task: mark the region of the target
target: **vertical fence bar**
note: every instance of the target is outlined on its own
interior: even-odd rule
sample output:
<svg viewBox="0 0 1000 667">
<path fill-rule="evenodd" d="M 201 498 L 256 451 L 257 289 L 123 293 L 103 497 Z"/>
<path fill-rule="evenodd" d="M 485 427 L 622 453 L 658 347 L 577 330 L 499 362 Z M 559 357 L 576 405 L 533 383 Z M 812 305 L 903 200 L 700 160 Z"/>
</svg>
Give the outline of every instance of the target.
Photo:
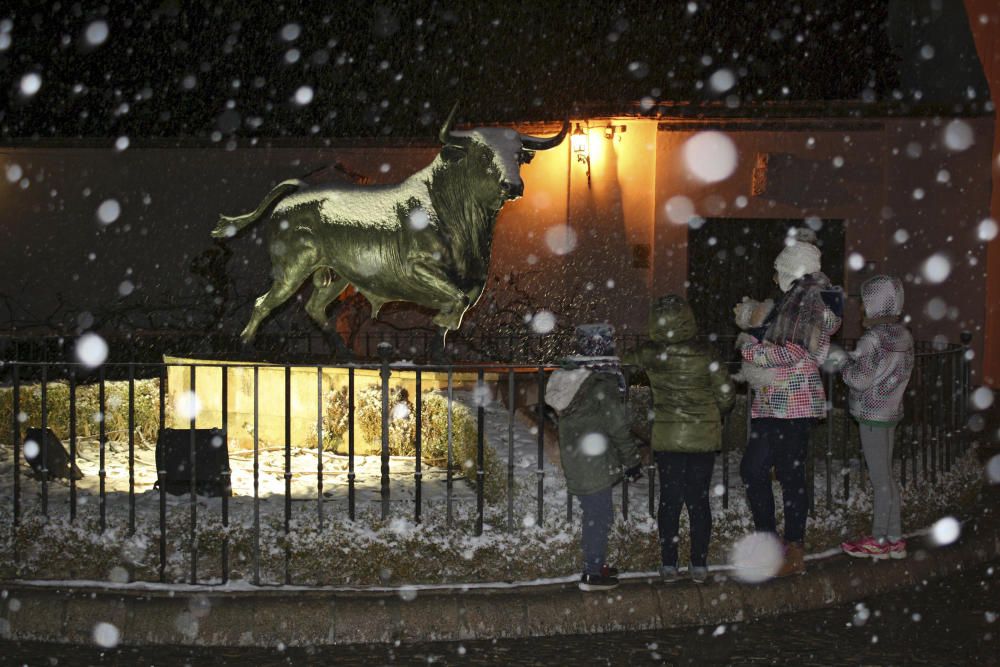
<svg viewBox="0 0 1000 667">
<path fill-rule="evenodd" d="M 389 383 L 391 372 L 389 365 L 390 356 L 392 349 L 390 344 L 383 342 L 378 345 L 378 350 L 381 363 L 380 373 L 381 381 L 381 453 L 380 484 L 381 518 L 384 520 L 388 517 L 390 509 L 390 487 L 389 476 L 390 472 L 389 459 Z"/>
<path fill-rule="evenodd" d="M 16 529 L 20 524 L 20 470 L 21 444 L 20 413 L 20 397 L 19 364 L 16 360 L 12 365 L 12 420 L 13 466 L 13 505 L 12 509 L 13 515 L 12 521 L 14 530 L 13 541 L 15 548 L 15 561 L 19 560 L 19 553 L 17 549 L 18 542 Z"/>
<path fill-rule="evenodd" d="M 930 457 L 931 461 L 931 478 L 932 484 L 936 483 L 938 474 L 939 464 L 939 445 L 937 429 L 940 379 L 939 375 L 935 374 L 935 383 L 932 394 L 929 391 L 929 400 L 928 409 L 929 415 L 928 428 L 931 451 Z M 937 361 L 938 354 L 934 354 L 934 361 Z"/>
<path fill-rule="evenodd" d="M 514 429 L 516 388 L 516 373 L 512 366 L 508 371 L 508 420 L 507 485 L 507 532 L 513 532 L 514 473 Z"/>
<path fill-rule="evenodd" d="M 99 422 L 99 499 L 100 531 L 104 532 L 106 528 L 106 447 L 107 443 L 106 430 L 106 402 L 105 398 L 106 384 L 106 367 L 102 365 L 99 371 L 99 396 L 98 400 Z"/>
<path fill-rule="evenodd" d="M 746 404 L 745 426 L 747 439 L 743 446 L 748 446 L 752 435 L 753 423 L 752 419 L 753 415 L 753 389 L 748 386 Z M 726 507 L 728 507 L 729 491 L 729 486 L 727 483 L 724 493 L 724 502 Z"/>
<path fill-rule="evenodd" d="M 484 485 L 485 473 L 484 468 L 485 464 L 484 460 L 485 456 L 484 450 L 485 446 L 485 397 L 484 368 L 479 368 L 477 374 L 477 434 L 476 509 L 477 513 L 475 533 L 478 536 L 482 535 L 484 520 Z"/>
<path fill-rule="evenodd" d="M 815 508 L 815 458 L 814 454 L 815 448 L 814 437 L 816 429 L 812 428 L 808 436 L 807 457 L 805 462 L 806 468 L 806 477 L 807 485 L 806 490 L 808 514 L 813 516 Z"/>
<path fill-rule="evenodd" d="M 229 497 L 231 493 L 231 471 L 229 463 L 228 448 L 229 437 L 228 416 L 228 365 L 224 364 L 221 367 L 221 426 L 223 442 L 221 446 L 226 448 L 226 456 L 224 460 L 224 467 L 221 473 L 223 486 L 221 503 L 222 507 L 222 582 L 226 583 L 229 579 Z"/>
<path fill-rule="evenodd" d="M 454 463 L 453 438 L 453 367 L 449 364 L 447 379 L 447 454 L 446 481 L 446 526 L 451 527 L 453 519 L 453 467 Z"/>
<path fill-rule="evenodd" d="M 946 471 L 950 471 L 953 457 L 955 450 L 953 446 L 952 440 L 957 434 L 955 417 L 956 409 L 957 379 L 957 356 L 953 349 L 948 355 L 948 365 L 949 369 L 948 382 L 949 386 L 947 406 L 947 415 L 946 422 L 947 432 L 945 442 L 946 452 L 945 467 Z"/>
<path fill-rule="evenodd" d="M 963 454 L 970 442 L 970 435 L 967 427 L 968 423 L 968 410 L 971 388 L 971 371 L 969 362 L 970 346 L 973 334 L 969 331 L 963 330 L 960 334 L 960 340 L 962 344 L 960 368 L 960 381 L 961 385 L 959 405 L 959 423 L 961 447 Z"/>
<path fill-rule="evenodd" d="M 196 446 L 196 423 L 197 415 L 196 406 L 197 402 L 196 381 L 196 365 L 192 363 L 189 367 L 189 380 L 190 392 L 188 402 L 188 408 L 190 412 L 189 423 L 189 471 L 190 475 L 189 504 L 189 538 L 190 560 L 190 584 L 197 584 L 197 565 L 198 551 L 197 528 L 197 469 Z"/>
<path fill-rule="evenodd" d="M 291 462 L 291 367 L 286 365 L 284 369 L 284 418 L 285 422 L 284 471 L 285 492 L 284 505 L 284 580 L 285 584 L 291 584 L 291 575 L 290 571 L 291 559 L 290 531 L 291 519 L 291 485 L 292 481 Z"/>
<path fill-rule="evenodd" d="M 925 481 L 928 476 L 928 455 L 926 446 L 925 431 L 925 426 L 926 388 L 923 381 L 924 379 L 923 366 L 924 359 L 918 355 L 916 364 L 918 393 L 917 396 L 917 424 L 919 444 L 921 452 L 921 460 L 922 476 Z"/>
<path fill-rule="evenodd" d="M 832 372 L 827 374 L 827 386 L 828 404 L 827 427 L 826 450 L 825 457 L 826 469 L 825 473 L 826 491 L 826 499 L 827 507 L 831 508 L 833 504 L 832 470 L 833 454 L 832 450 L 833 444 L 833 411 L 835 403 L 835 394 L 834 375 Z M 845 432 L 845 439 L 847 435 Z"/>
<path fill-rule="evenodd" d="M 71 366 L 69 370 L 69 429 L 70 451 L 70 468 L 71 472 L 69 481 L 70 523 L 75 522 L 77 510 L 77 495 L 76 476 L 71 473 L 77 469 L 76 459 L 77 455 L 76 390 L 76 366 Z"/>
<path fill-rule="evenodd" d="M 544 519 L 543 508 L 544 480 L 544 438 L 545 416 L 545 374 L 543 366 L 539 366 L 537 373 L 537 393 L 538 397 L 537 414 L 537 466 L 536 470 L 537 482 L 537 525 L 542 527 Z"/>
<path fill-rule="evenodd" d="M 260 585 L 260 527 L 259 468 L 259 366 L 254 365 L 253 370 L 253 581 L 255 585 Z"/>
<path fill-rule="evenodd" d="M 355 467 L 355 424 L 354 420 L 355 412 L 355 370 L 352 366 L 348 371 L 348 516 L 351 521 L 355 521 L 355 482 L 356 478 Z M 366 335 L 366 346 L 367 344 L 367 333 Z"/>
<path fill-rule="evenodd" d="M 622 474 L 622 516 L 624 521 L 628 521 L 629 517 L 629 493 L 630 485 L 628 477 L 624 473 L 624 467 L 622 467 L 620 471 Z"/>
<path fill-rule="evenodd" d="M 43 517 L 48 518 L 48 451 L 47 443 L 48 439 L 46 435 L 48 427 L 48 401 L 47 397 L 48 369 L 47 365 L 42 364 L 41 369 L 41 441 L 38 445 L 40 450 L 41 464 L 41 507 Z M 15 466 L 18 460 L 15 457 Z"/>
<path fill-rule="evenodd" d="M 651 518 L 656 518 L 656 500 L 655 493 L 656 471 L 655 460 L 652 449 L 651 441 L 648 448 L 650 457 L 650 463 L 647 467 L 648 485 L 648 511 Z M 722 459 L 725 461 L 725 457 Z"/>
<path fill-rule="evenodd" d="M 158 451 L 156 458 L 157 468 L 157 484 L 159 491 L 159 582 L 165 582 L 167 551 L 166 526 L 166 507 L 165 488 L 166 480 L 165 457 L 161 456 Z M 158 443 L 166 426 L 165 421 L 165 401 L 167 378 L 167 366 L 164 364 L 159 367 L 159 420 Z"/>
<path fill-rule="evenodd" d="M 135 534 L 135 480 L 134 467 L 135 459 L 134 444 L 135 422 L 135 366 L 131 361 L 128 365 L 128 462 L 129 488 L 129 521 L 128 534 L 131 536 Z"/>
<path fill-rule="evenodd" d="M 722 484 L 723 488 L 722 499 L 723 508 L 728 510 L 729 504 L 729 485 L 730 481 L 729 468 L 729 435 L 731 434 L 732 422 L 732 410 L 723 418 L 723 434 L 721 455 L 722 471 Z M 653 501 L 651 496 L 650 501 L 650 516 L 655 518 Z M 748 395 L 751 390 L 748 385 L 747 391 Z"/>
<path fill-rule="evenodd" d="M 323 382 L 322 367 L 318 365 L 317 370 L 317 419 L 316 423 L 317 445 L 316 453 L 317 455 L 317 518 L 319 530 L 322 530 L 324 517 L 323 514 L 323 428 L 322 424 L 323 418 Z"/>
<path fill-rule="evenodd" d="M 844 408 L 842 412 L 842 426 L 844 434 L 842 445 L 842 473 L 844 485 L 844 503 L 848 501 L 850 489 L 850 472 L 851 474 L 850 459 L 851 427 L 852 421 L 849 410 L 845 392 Z"/>
<path fill-rule="evenodd" d="M 900 487 L 906 487 L 907 483 L 907 474 L 906 467 L 907 461 L 908 439 L 909 426 L 901 421 L 897 427 L 900 459 Z"/>
<path fill-rule="evenodd" d="M 423 408 L 422 395 L 422 382 L 421 371 L 418 367 L 415 372 L 415 427 L 416 431 L 415 438 L 416 451 L 414 479 L 415 523 L 421 523 L 422 515 L 422 478 L 423 474 L 422 467 L 422 412 Z"/>
</svg>

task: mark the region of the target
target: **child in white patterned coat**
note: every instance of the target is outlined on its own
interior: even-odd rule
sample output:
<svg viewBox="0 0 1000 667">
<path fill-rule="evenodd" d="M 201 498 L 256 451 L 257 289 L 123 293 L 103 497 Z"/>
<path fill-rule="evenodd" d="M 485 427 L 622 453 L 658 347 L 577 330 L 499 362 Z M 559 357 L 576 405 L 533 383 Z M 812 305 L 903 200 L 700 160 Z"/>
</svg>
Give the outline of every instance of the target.
<svg viewBox="0 0 1000 667">
<path fill-rule="evenodd" d="M 900 492 L 893 475 L 892 454 L 896 426 L 903 416 L 903 400 L 914 363 L 914 346 L 911 334 L 899 320 L 903 306 L 903 286 L 898 278 L 878 274 L 862 284 L 861 293 L 865 316 L 864 323 L 865 331 L 842 369 L 842 378 L 850 390 L 849 398 L 850 412 L 858 423 L 862 446 L 874 492 L 874 503 L 872 535 L 841 544 L 842 548 L 849 556 L 879 559 L 906 557 L 906 546 L 902 536 L 900 513 Z"/>
</svg>

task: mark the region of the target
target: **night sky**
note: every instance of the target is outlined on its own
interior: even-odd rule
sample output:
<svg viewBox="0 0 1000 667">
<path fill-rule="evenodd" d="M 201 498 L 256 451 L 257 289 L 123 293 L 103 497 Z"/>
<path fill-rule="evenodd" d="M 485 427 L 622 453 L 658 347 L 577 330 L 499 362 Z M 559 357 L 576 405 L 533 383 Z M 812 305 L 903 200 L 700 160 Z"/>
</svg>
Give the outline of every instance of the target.
<svg viewBox="0 0 1000 667">
<path fill-rule="evenodd" d="M 39 137 L 210 137 L 351 136 L 430 136 L 455 100 L 461 100 L 460 122 L 492 122 L 557 119 L 573 113 L 646 108 L 654 102 L 713 102 L 730 106 L 770 100 L 881 100 L 898 84 L 887 36 L 887 1 L 723 2 L 602 3 L 416 2 L 400 6 L 376 3 L 210 3 L 167 1 L 110 4 L 89 9 L 76 2 L 19 3 L 0 13 L 0 137 L 10 139 Z M 722 98 L 705 83 L 721 67 L 735 74 L 735 84 Z M 37 74 L 42 85 L 33 96 L 23 94 L 22 76 Z"/>
</svg>

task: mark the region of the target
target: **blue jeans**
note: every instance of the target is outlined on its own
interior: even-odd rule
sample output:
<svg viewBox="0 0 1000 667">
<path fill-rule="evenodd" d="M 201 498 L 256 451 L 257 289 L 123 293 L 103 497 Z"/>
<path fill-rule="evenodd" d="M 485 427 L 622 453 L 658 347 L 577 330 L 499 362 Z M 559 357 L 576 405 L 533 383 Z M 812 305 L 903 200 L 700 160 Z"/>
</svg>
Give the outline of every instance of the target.
<svg viewBox="0 0 1000 667">
<path fill-rule="evenodd" d="M 810 431 L 815 421 L 811 418 L 783 419 L 773 418 L 752 419 L 750 437 L 741 464 L 741 473 L 756 532 L 776 533 L 775 505 L 770 474 L 772 467 L 781 486 L 785 525 L 784 538 L 786 542 L 804 542 L 808 505 L 806 481 L 806 465 L 808 458 Z"/>
<path fill-rule="evenodd" d="M 600 574 L 602 566 L 606 563 L 608 536 L 613 519 L 612 494 L 612 487 L 591 494 L 578 496 L 582 510 L 582 545 L 584 574 Z"/>
</svg>

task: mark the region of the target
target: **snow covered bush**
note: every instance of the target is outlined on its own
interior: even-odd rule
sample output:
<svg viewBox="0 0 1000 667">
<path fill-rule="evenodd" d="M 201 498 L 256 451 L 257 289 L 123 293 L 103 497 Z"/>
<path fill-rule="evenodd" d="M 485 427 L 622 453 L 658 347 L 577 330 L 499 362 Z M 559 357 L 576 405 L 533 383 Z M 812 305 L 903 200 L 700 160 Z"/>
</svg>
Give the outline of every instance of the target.
<svg viewBox="0 0 1000 667">
<path fill-rule="evenodd" d="M 159 426 L 159 381 L 155 379 L 141 379 L 134 382 L 134 426 L 137 439 L 141 442 L 155 443 Z M 104 419 L 107 438 L 127 440 L 128 426 L 129 390 L 128 381 L 107 381 L 105 385 Z M 79 439 L 97 438 L 100 430 L 99 384 L 80 384 L 76 390 L 76 432 Z M 69 385 L 65 382 L 54 382 L 46 384 L 47 425 L 65 443 L 70 439 L 70 412 Z M 25 414 L 24 428 L 41 426 L 42 416 L 41 384 L 21 385 L 19 395 L 19 411 Z M 13 388 L 0 388 L 0 424 L 11 425 L 13 417 Z"/>
<path fill-rule="evenodd" d="M 448 404 L 447 397 L 435 392 L 426 392 L 422 398 L 421 415 L 422 457 L 425 462 L 440 466 L 447 465 L 448 453 Z M 452 410 L 452 433 L 453 461 L 461 465 L 466 459 L 471 459 L 474 465 L 476 454 L 476 425 L 469 410 L 463 405 L 453 401 Z"/>
<path fill-rule="evenodd" d="M 401 385 L 389 387 L 388 405 L 389 411 L 388 427 L 389 453 L 395 456 L 413 456 L 415 452 L 415 421 L 413 417 L 413 406 L 409 399 L 408 391 Z M 369 385 L 358 393 L 355 410 L 360 436 L 369 443 L 380 443 L 382 435 L 382 408 L 381 385 Z"/>
<path fill-rule="evenodd" d="M 324 438 L 323 447 L 325 451 L 336 452 L 342 443 L 343 439 L 349 428 L 349 399 L 347 387 L 342 387 L 338 390 L 328 392 L 324 404 L 323 433 Z"/>
</svg>

